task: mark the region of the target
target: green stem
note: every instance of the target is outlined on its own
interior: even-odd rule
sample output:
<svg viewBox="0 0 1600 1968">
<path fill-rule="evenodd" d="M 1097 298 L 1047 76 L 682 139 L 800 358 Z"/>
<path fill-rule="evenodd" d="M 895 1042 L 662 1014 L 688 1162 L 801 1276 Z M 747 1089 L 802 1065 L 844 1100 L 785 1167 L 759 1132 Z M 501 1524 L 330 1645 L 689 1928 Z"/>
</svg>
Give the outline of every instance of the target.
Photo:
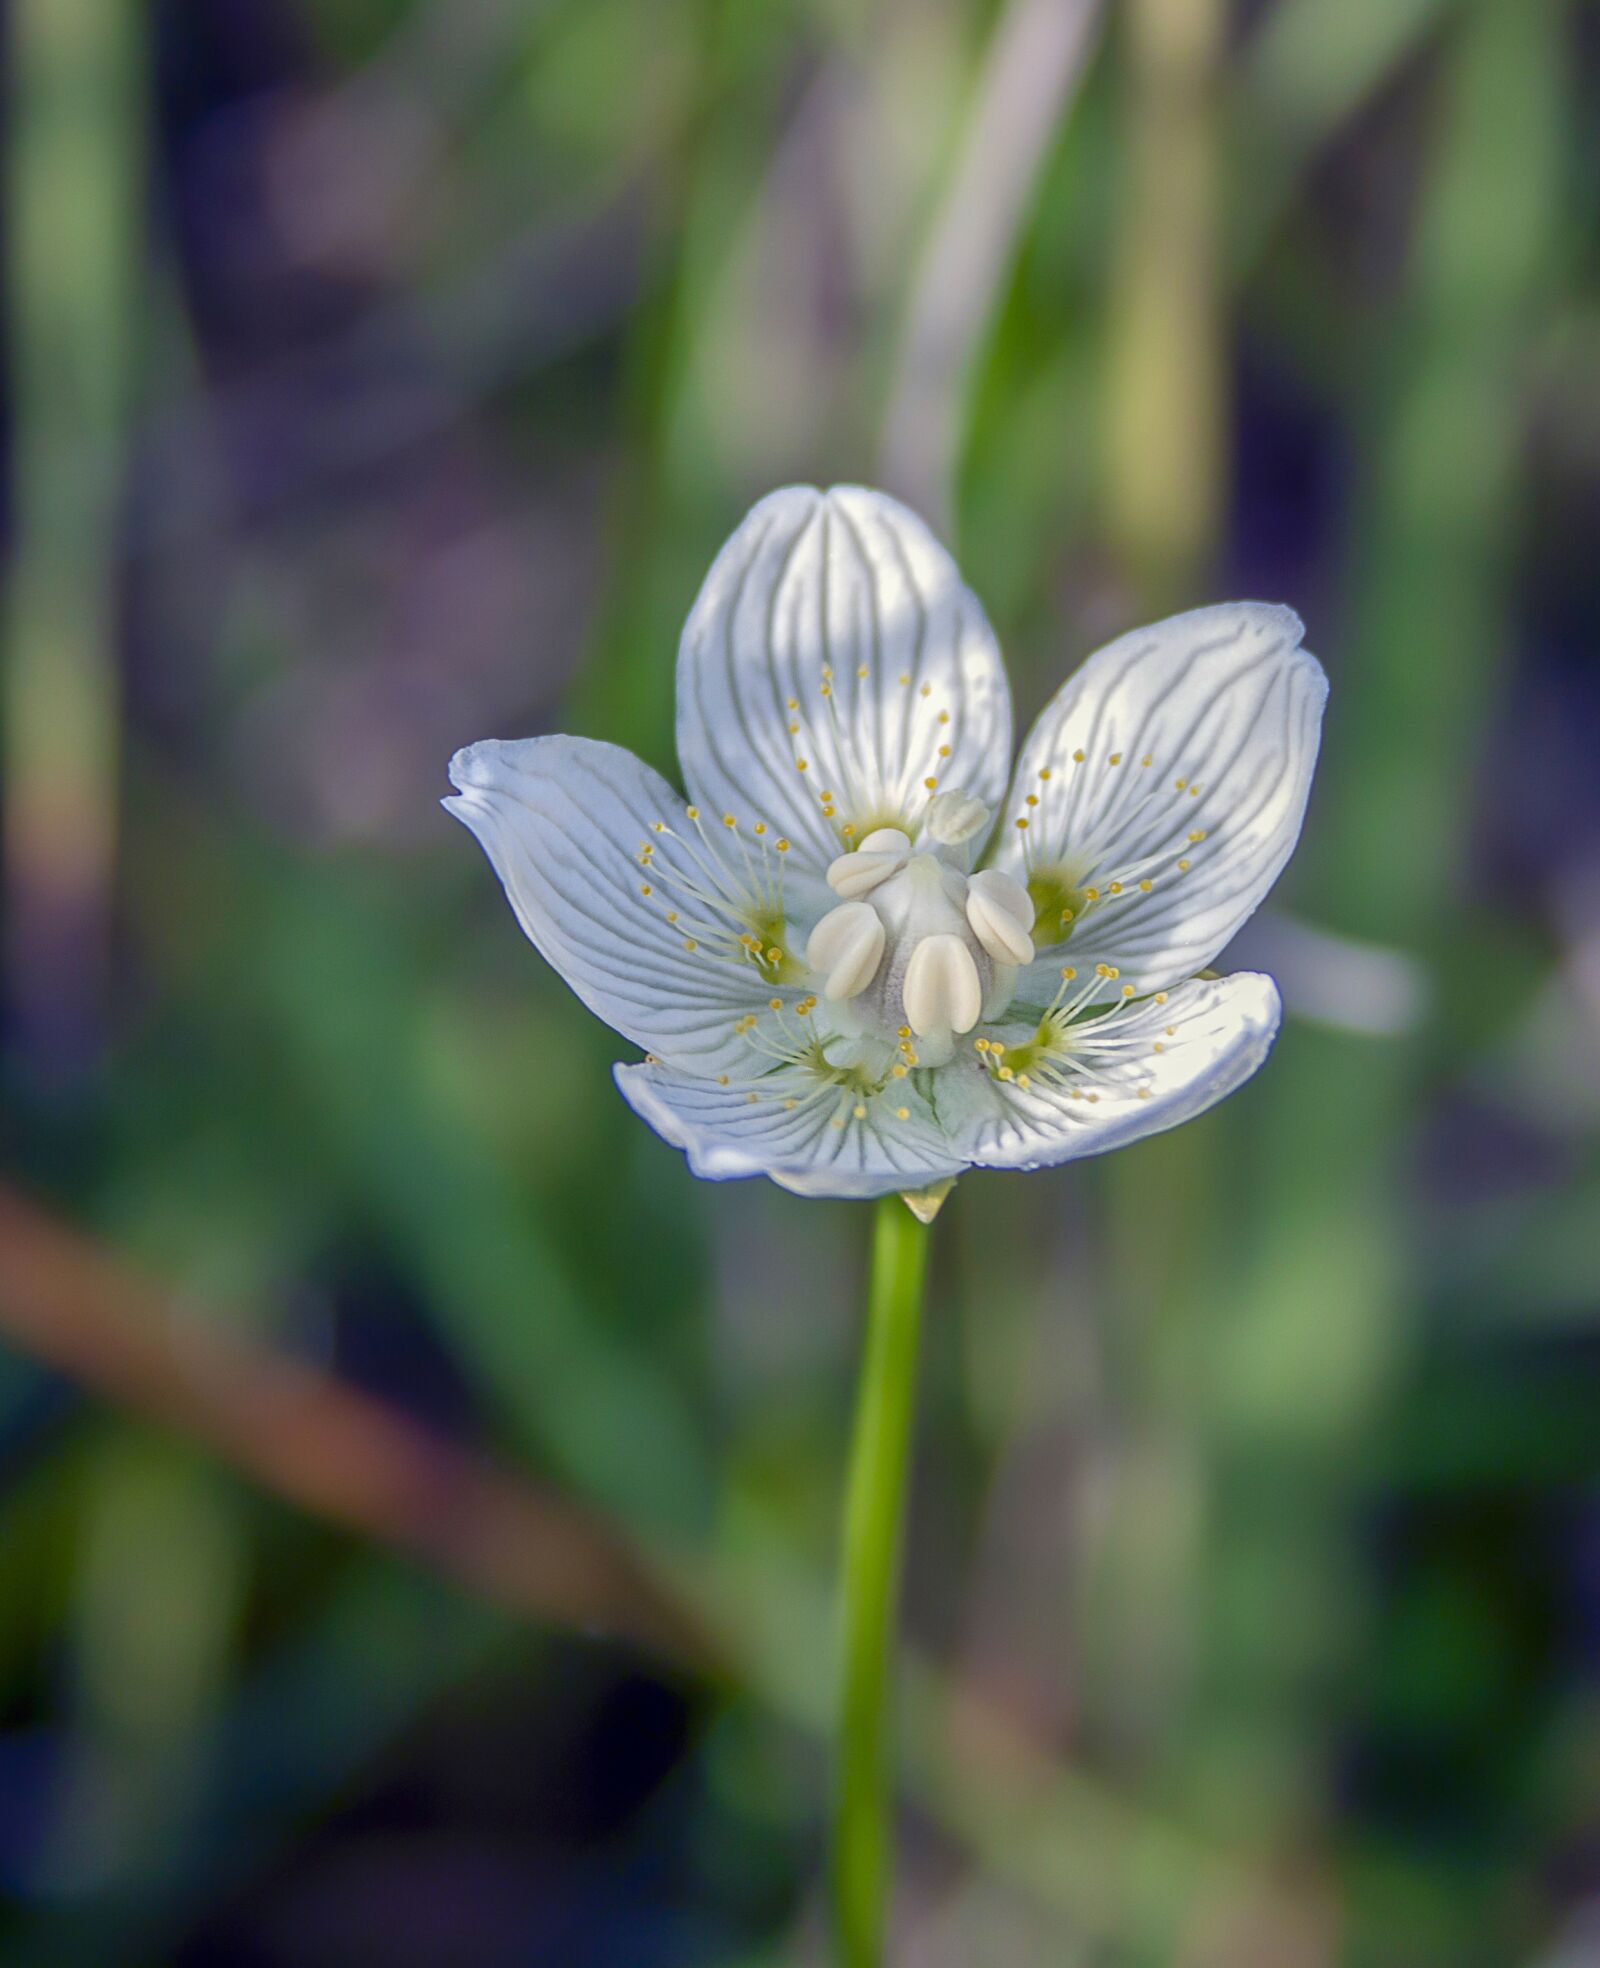
<svg viewBox="0 0 1600 1968">
<path fill-rule="evenodd" d="M 900 1550 L 915 1391 L 915 1368 L 929 1234 L 898 1198 L 880 1200 L 875 1220 L 866 1338 L 845 1505 L 842 1571 L 842 1672 L 838 1726 L 833 1868 L 837 1949 L 840 1968 L 879 1968 L 890 1874 L 890 1784 L 887 1690 L 900 1569 Z"/>
</svg>

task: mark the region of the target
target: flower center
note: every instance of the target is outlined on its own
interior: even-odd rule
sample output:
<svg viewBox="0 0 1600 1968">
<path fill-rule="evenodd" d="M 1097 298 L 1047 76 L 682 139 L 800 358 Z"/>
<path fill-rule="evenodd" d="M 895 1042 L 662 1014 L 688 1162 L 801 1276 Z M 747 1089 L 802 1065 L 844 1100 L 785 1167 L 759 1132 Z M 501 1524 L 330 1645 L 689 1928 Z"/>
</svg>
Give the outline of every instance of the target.
<svg viewBox="0 0 1600 1968">
<path fill-rule="evenodd" d="M 1020 885 L 998 871 L 964 872 L 962 848 L 985 828 L 989 815 L 982 803 L 952 790 L 932 801 L 916 844 L 899 828 L 876 828 L 830 866 L 827 879 L 840 900 L 813 928 L 806 949 L 815 984 L 837 1029 L 895 1047 L 910 1064 L 938 1066 L 952 1057 L 955 1040 L 1009 1003 L 1018 967 L 1032 960 L 1033 903 Z"/>
</svg>

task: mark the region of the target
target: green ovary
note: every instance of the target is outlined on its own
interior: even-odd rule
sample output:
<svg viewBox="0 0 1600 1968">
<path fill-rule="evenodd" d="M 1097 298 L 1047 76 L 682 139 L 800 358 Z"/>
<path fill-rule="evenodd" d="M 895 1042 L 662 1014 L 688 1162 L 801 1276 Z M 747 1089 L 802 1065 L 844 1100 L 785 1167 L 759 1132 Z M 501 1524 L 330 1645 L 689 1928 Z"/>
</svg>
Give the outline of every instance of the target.
<svg viewBox="0 0 1600 1968">
<path fill-rule="evenodd" d="M 751 948 L 751 957 L 763 979 L 770 984 L 798 985 L 805 981 L 809 973 L 803 960 L 791 947 L 786 919 L 780 912 L 747 918 L 749 936 L 759 944 L 759 950 Z"/>
<path fill-rule="evenodd" d="M 1034 935 L 1037 942 L 1046 945 L 1066 941 L 1094 898 L 1084 889 L 1073 884 L 1064 869 L 1041 869 L 1030 874 L 1026 887 L 1035 909 Z"/>
<path fill-rule="evenodd" d="M 1065 1025 L 1058 1019 L 1047 1012 L 1041 1019 L 1032 1038 L 1021 1043 L 1005 1047 L 991 1046 L 991 1055 L 997 1071 L 1003 1066 L 1007 1076 L 1016 1079 L 1029 1074 L 1047 1061 L 1058 1062 L 1065 1058 L 1070 1049 L 1065 1039 Z"/>
</svg>

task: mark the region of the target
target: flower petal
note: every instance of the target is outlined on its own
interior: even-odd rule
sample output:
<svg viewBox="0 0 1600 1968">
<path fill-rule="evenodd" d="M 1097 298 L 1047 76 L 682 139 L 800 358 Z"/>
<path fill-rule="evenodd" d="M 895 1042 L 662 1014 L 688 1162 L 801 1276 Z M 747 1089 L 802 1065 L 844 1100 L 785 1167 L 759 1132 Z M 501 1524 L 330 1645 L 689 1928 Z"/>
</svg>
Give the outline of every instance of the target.
<svg viewBox="0 0 1600 1968">
<path fill-rule="evenodd" d="M 1191 1119 L 1234 1091 L 1265 1060 L 1281 1020 L 1281 1003 L 1272 979 L 1252 972 L 1219 979 L 1191 981 L 1153 999 L 1083 1026 L 1079 1051 L 1057 1071 L 1029 1070 L 1027 1088 L 970 1069 L 958 1085 L 939 1086 L 938 1111 L 960 1152 L 976 1166 L 1022 1169 L 1048 1166 L 1113 1149 Z"/>
<path fill-rule="evenodd" d="M 1211 962 L 1270 889 L 1298 839 L 1316 757 L 1327 682 L 1319 662 L 1299 645 L 1303 625 L 1290 609 L 1261 603 L 1233 603 L 1194 611 L 1122 637 L 1087 660 L 1043 712 L 1023 748 L 996 857 L 997 865 L 1032 887 L 1041 908 L 1033 936 L 1041 957 L 1036 976 L 1019 979 L 1019 999 L 1052 992 L 1062 946 L 1049 940 L 1070 904 L 1069 955 L 1081 969 L 1108 962 L 1142 995 L 1191 975 Z"/>
<path fill-rule="evenodd" d="M 840 852 L 874 828 L 895 825 L 914 836 L 935 787 L 959 789 L 995 808 L 1005 788 L 1012 739 L 1009 690 L 992 629 L 949 555 L 914 514 L 882 494 L 856 487 L 793 487 L 772 494 L 754 508 L 720 553 L 688 619 L 678 659 L 678 748 L 692 799 L 750 822 L 760 816 L 788 838 L 818 877 Z"/>
<path fill-rule="evenodd" d="M 748 1044 L 732 1030 L 736 1020 L 765 1006 L 775 994 L 790 1000 L 799 994 L 764 977 L 739 941 L 741 919 L 731 907 L 710 907 L 707 901 L 749 889 L 764 866 L 777 879 L 779 857 L 743 836 L 744 858 L 736 859 L 722 828 L 697 828 L 679 795 L 658 774 L 620 747 L 563 735 L 517 741 L 483 741 L 456 753 L 448 770 L 459 795 L 443 803 L 477 835 L 528 937 L 589 1008 L 632 1041 L 690 1070 L 708 1073 L 748 1067 Z"/>
<path fill-rule="evenodd" d="M 714 1181 L 763 1175 L 796 1193 L 812 1197 L 867 1198 L 922 1187 L 958 1174 L 963 1165 L 924 1103 L 908 1092 L 873 1097 L 862 1114 L 843 1096 L 804 1094 L 783 1072 L 727 1086 L 649 1063 L 617 1066 L 613 1074 L 626 1100 L 670 1145 L 686 1151 L 693 1174 Z"/>
</svg>

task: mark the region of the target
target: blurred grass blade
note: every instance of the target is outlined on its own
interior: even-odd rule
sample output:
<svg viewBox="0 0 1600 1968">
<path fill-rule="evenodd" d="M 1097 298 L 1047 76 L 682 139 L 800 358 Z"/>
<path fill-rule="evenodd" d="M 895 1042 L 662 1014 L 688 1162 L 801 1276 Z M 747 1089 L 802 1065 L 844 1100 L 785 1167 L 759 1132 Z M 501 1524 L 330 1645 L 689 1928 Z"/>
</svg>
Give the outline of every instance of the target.
<svg viewBox="0 0 1600 1968">
<path fill-rule="evenodd" d="M 1221 0 L 1136 0 L 1122 18 L 1128 41 L 1128 171 L 1111 306 L 1112 350 L 1108 383 L 1108 506 L 1120 558 L 1155 612 L 1175 604 L 1214 544 L 1226 489 L 1224 462 L 1224 367 L 1217 260 L 1217 93 L 1225 20 Z"/>
<path fill-rule="evenodd" d="M 1095 49 L 1101 11 L 1099 0 L 1012 0 L 994 29 L 963 143 L 912 290 L 894 386 L 886 414 L 881 481 L 947 533 L 950 529 L 952 481 L 959 452 L 970 372 L 979 343 L 999 304 L 1038 176 Z"/>
<path fill-rule="evenodd" d="M 94 1049 L 101 1013 L 116 832 L 118 692 L 114 648 L 116 510 L 135 295 L 143 148 L 144 9 L 102 0 L 15 0 L 11 10 L 6 291 L 14 438 L 15 523 L 4 602 L 2 798 L 7 886 L 5 970 L 16 1045 L 45 1070 L 69 1071 Z"/>
</svg>

